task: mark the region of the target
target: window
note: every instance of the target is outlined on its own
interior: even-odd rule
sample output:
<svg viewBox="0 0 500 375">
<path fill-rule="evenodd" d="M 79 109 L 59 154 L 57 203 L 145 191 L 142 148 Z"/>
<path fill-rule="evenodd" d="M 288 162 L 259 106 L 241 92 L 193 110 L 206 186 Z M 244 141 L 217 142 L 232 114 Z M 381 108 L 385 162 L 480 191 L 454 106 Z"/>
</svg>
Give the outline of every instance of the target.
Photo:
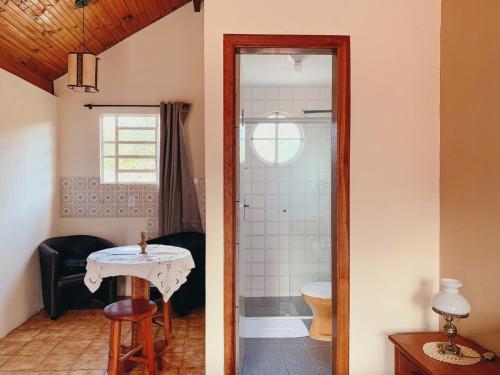
<svg viewBox="0 0 500 375">
<path fill-rule="evenodd" d="M 296 159 L 300 154 L 303 148 L 304 139 L 302 127 L 298 124 L 294 123 L 289 123 L 281 122 L 271 122 L 259 123 L 254 127 L 251 139 L 251 148 L 255 155 L 262 161 L 268 164 L 278 165 L 290 162 Z M 286 117 L 279 113 L 276 113 L 268 118 L 284 119 Z"/>
<path fill-rule="evenodd" d="M 126 114 L 102 114 L 101 119 L 101 183 L 125 183 L 158 184 L 158 161 L 159 115 L 155 114 L 132 115 Z"/>
</svg>

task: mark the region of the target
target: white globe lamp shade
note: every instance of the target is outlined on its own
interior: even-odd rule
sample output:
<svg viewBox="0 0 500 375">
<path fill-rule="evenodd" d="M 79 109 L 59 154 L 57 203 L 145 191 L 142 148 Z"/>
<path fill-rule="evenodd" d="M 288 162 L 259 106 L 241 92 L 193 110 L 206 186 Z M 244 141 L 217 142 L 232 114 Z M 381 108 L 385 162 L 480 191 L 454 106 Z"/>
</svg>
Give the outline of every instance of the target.
<svg viewBox="0 0 500 375">
<path fill-rule="evenodd" d="M 459 290 L 463 285 L 462 281 L 446 278 L 442 278 L 441 283 L 442 287 L 439 293 L 435 295 L 432 301 L 432 307 L 434 311 L 442 315 L 446 314 L 458 318 L 464 318 L 468 317 L 471 311 L 471 306 L 467 299 L 462 295 L 461 295 Z"/>
</svg>

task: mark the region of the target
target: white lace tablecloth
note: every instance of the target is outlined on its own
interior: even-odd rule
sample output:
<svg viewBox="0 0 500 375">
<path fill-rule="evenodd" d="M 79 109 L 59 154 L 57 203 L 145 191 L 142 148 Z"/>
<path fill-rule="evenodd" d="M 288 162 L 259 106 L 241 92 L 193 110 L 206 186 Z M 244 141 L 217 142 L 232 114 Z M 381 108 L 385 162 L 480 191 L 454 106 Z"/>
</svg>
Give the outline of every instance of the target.
<svg viewBox="0 0 500 375">
<path fill-rule="evenodd" d="M 95 292 L 99 287 L 103 278 L 122 275 L 125 276 L 129 275 L 141 278 L 150 281 L 161 293 L 165 302 L 167 302 L 174 292 L 178 290 L 185 281 L 188 275 L 195 266 L 191 253 L 187 250 L 179 247 L 160 245 L 147 245 L 147 254 L 142 254 L 139 245 L 128 246 L 111 248 L 92 253 L 87 259 L 86 273 L 84 281 L 86 285 L 91 292 Z"/>
</svg>

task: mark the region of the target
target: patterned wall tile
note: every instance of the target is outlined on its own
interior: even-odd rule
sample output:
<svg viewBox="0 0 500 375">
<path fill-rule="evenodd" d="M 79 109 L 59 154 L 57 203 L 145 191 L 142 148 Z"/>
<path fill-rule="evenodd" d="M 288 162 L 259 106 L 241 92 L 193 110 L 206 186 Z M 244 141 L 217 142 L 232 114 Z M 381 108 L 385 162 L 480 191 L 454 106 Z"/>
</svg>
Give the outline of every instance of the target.
<svg viewBox="0 0 500 375">
<path fill-rule="evenodd" d="M 158 187 L 154 185 L 120 184 L 100 184 L 100 177 L 78 177 L 65 176 L 60 178 L 60 211 L 60 217 L 68 218 L 73 217 L 81 217 L 90 218 L 105 217 L 109 218 L 116 217 L 145 217 L 148 236 L 150 238 L 157 236 L 158 232 Z M 205 181 L 203 177 L 194 179 L 202 219 L 203 229 L 205 228 Z M 129 207 L 129 197 L 135 198 L 134 206 Z"/>
</svg>

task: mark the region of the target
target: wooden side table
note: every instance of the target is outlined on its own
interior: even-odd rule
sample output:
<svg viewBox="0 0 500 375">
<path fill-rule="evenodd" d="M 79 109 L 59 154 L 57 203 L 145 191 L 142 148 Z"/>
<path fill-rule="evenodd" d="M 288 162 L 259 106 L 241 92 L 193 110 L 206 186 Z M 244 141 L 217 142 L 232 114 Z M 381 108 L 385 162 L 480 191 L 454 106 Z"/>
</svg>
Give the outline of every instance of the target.
<svg viewBox="0 0 500 375">
<path fill-rule="evenodd" d="M 449 364 L 435 360 L 429 357 L 424 353 L 422 348 L 425 343 L 436 341 L 446 341 L 445 336 L 441 333 L 413 333 L 397 334 L 389 336 L 389 340 L 395 345 L 395 375 L 500 375 L 500 360 L 491 361 L 482 361 L 477 364 L 469 366 L 464 366 Z M 457 344 L 467 346 L 475 350 L 481 354 L 487 351 L 473 342 L 458 336 L 454 339 Z"/>
</svg>

